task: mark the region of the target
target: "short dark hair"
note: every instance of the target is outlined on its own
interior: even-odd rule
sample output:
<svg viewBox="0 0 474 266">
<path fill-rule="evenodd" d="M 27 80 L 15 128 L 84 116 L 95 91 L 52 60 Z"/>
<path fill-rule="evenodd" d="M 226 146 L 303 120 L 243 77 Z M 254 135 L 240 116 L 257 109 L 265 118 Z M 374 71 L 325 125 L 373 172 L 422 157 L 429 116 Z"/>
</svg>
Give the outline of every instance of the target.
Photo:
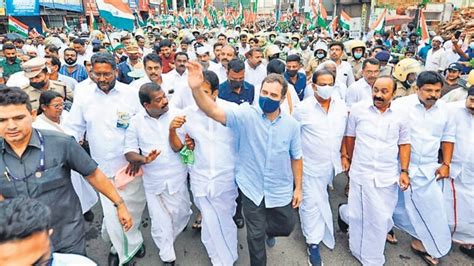
<svg viewBox="0 0 474 266">
<path fill-rule="evenodd" d="M 77 53 L 76 50 L 70 47 L 69 47 L 65 49 L 64 48 L 63 54 L 64 54 L 68 51 L 73 51 L 76 55 L 77 57 Z"/>
<path fill-rule="evenodd" d="M 100 51 L 100 49 L 104 49 L 106 48 L 102 45 L 98 44 L 97 45 L 93 45 L 93 49 L 92 52 L 95 53 Z"/>
<path fill-rule="evenodd" d="M 388 75 L 381 75 L 383 76 L 379 76 L 376 80 L 383 78 L 386 78 L 391 80 L 392 81 L 393 89 L 393 93 L 395 93 L 397 89 L 397 83 L 396 79 L 395 79 Z M 375 81 L 372 86 L 373 87 L 375 83 Z"/>
<path fill-rule="evenodd" d="M 245 69 L 245 65 L 243 61 L 239 59 L 232 59 L 228 64 L 228 70 L 229 72 L 232 71 L 237 73 L 243 71 Z"/>
<path fill-rule="evenodd" d="M 417 87 L 420 88 L 425 85 L 428 84 L 435 84 L 439 83 L 442 85 L 444 84 L 444 80 L 442 76 L 438 73 L 434 71 L 424 71 L 420 73 L 419 72 L 416 82 Z"/>
<path fill-rule="evenodd" d="M 130 40 L 131 38 L 131 37 L 127 35 L 125 36 L 124 36 L 120 38 L 120 42 L 123 42 L 125 40 Z"/>
<path fill-rule="evenodd" d="M 19 43 L 25 43 L 25 41 L 24 40 L 20 38 L 16 38 L 16 40 L 15 38 L 13 42 L 16 43 L 14 42 Z"/>
<path fill-rule="evenodd" d="M 296 54 L 291 54 L 293 55 L 288 55 L 286 60 L 287 64 L 289 62 L 296 62 L 301 63 L 301 60 L 300 56 Z"/>
<path fill-rule="evenodd" d="M 55 56 L 51 56 L 51 64 L 57 66 L 58 66 L 58 72 L 61 67 L 61 63 L 60 59 Z"/>
<path fill-rule="evenodd" d="M 150 95 L 152 91 L 153 92 L 156 92 L 162 90 L 161 86 L 156 83 L 153 82 L 149 82 L 142 85 L 139 90 L 139 99 L 142 106 L 144 106 L 145 103 L 151 103 L 152 99 Z"/>
<path fill-rule="evenodd" d="M 114 58 L 112 54 L 106 53 L 95 53 L 91 58 L 91 62 L 92 68 L 95 64 L 100 63 L 108 64 L 113 68 L 111 69 L 115 70 L 117 69 L 117 65 Z"/>
<path fill-rule="evenodd" d="M 268 83 L 278 83 L 283 86 L 282 87 L 281 93 L 283 98 L 285 97 L 288 89 L 288 83 L 284 77 L 280 74 L 273 73 L 266 76 L 265 78 L 262 82 L 261 87 L 263 87 L 263 84 Z"/>
<path fill-rule="evenodd" d="M 172 44 L 170 40 L 166 39 L 165 39 L 161 41 L 160 40 L 159 47 L 160 45 L 160 49 L 164 47 L 168 47 L 171 48 Z"/>
<path fill-rule="evenodd" d="M 187 53 L 185 52 L 179 51 L 181 52 L 177 52 L 174 57 L 174 61 L 176 61 L 177 57 L 180 56 L 186 56 L 187 60 L 189 60 L 189 57 Z"/>
<path fill-rule="evenodd" d="M 367 65 L 367 64 L 376 65 L 380 66 L 380 61 L 374 58 L 368 58 L 364 60 L 362 65 L 362 69 L 365 69 Z"/>
<path fill-rule="evenodd" d="M 262 49 L 257 47 L 258 48 L 252 48 L 246 53 L 250 56 L 254 56 L 252 55 L 257 52 L 259 53 L 262 53 L 263 56 L 263 51 Z"/>
<path fill-rule="evenodd" d="M 80 38 L 77 38 L 73 40 L 73 44 L 80 44 L 81 46 L 85 46 L 85 42 L 84 40 Z"/>
<path fill-rule="evenodd" d="M 8 87 L 0 91 L 0 106 L 17 105 L 26 105 L 28 111 L 32 112 L 32 108 L 29 97 L 27 93 L 21 89 L 17 87 Z"/>
<path fill-rule="evenodd" d="M 222 36 L 227 39 L 227 37 L 224 33 L 220 33 L 217 37 L 218 38 Z"/>
<path fill-rule="evenodd" d="M 335 42 L 331 42 L 328 46 L 329 49 L 334 46 L 339 46 L 343 51 L 344 49 L 344 45 L 343 43 L 338 41 L 333 41 Z"/>
<path fill-rule="evenodd" d="M 43 113 L 43 111 L 41 107 L 43 105 L 49 105 L 53 99 L 58 98 L 63 98 L 63 96 L 59 93 L 55 91 L 51 90 L 47 90 L 49 91 L 43 91 L 40 96 L 39 101 L 39 106 L 37 110 L 37 114 L 39 115 L 39 114 Z"/>
<path fill-rule="evenodd" d="M 34 199 L 28 198 L 24 196 L 21 196 L 16 198 L 10 199 L 0 202 L 0 243 L 4 243 L 10 241 L 20 240 L 28 237 L 35 233 L 49 230 L 51 227 L 51 211 L 46 205 Z"/>
<path fill-rule="evenodd" d="M 336 78 L 335 74 L 331 71 L 328 70 L 324 68 L 323 68 L 319 70 L 318 70 L 313 73 L 312 79 L 312 83 L 316 84 L 317 80 L 318 77 L 324 75 L 331 75 L 333 77 L 333 81 L 335 84 Z"/>
<path fill-rule="evenodd" d="M 49 44 L 45 46 L 45 50 L 49 50 L 50 52 L 57 53 L 59 52 L 59 48 L 56 46 L 52 44 Z"/>
<path fill-rule="evenodd" d="M 211 89 L 211 93 L 219 89 L 219 79 L 217 75 L 217 74 L 212 71 L 203 71 L 204 82 L 206 82 L 210 85 Z"/>
<path fill-rule="evenodd" d="M 16 47 L 11 43 L 7 43 L 3 45 L 3 47 L 2 51 L 14 49 L 16 50 Z"/>
<path fill-rule="evenodd" d="M 285 72 L 286 68 L 285 63 L 279 59 L 271 59 L 267 66 L 267 74 L 275 73 L 278 74 L 282 74 Z"/>
<path fill-rule="evenodd" d="M 151 54 L 147 54 L 144 58 L 143 61 L 144 67 L 150 61 L 156 63 L 158 63 L 161 67 L 162 65 L 162 61 L 160 57 L 157 54 L 153 53 L 149 53 Z"/>
<path fill-rule="evenodd" d="M 223 47 L 223 44 L 219 43 L 216 42 L 213 46 L 213 50 L 217 49 L 215 48 L 219 46 Z"/>
</svg>

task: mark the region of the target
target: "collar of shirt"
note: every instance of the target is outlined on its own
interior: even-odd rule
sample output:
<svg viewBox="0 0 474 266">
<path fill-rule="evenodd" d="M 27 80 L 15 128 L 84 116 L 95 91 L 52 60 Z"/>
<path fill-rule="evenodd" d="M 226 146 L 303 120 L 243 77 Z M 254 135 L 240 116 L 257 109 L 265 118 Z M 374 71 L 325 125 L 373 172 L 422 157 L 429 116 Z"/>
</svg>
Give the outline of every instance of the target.
<svg viewBox="0 0 474 266">
<path fill-rule="evenodd" d="M 435 104 L 428 109 L 426 110 L 426 109 L 423 103 L 419 98 L 417 94 L 413 94 L 416 96 L 416 106 L 420 108 L 421 107 L 423 109 L 427 111 L 437 109 L 435 108 L 439 108 L 438 107 L 439 98 L 435 103 Z"/>
<path fill-rule="evenodd" d="M 323 113 L 328 113 L 331 110 L 335 103 L 335 101 L 334 97 L 331 96 L 330 101 L 328 112 L 326 112 L 322 105 L 321 104 L 317 99 L 315 95 L 314 97 L 311 97 L 311 101 L 313 102 L 315 108 L 320 109 L 320 111 L 325 112 Z"/>
<path fill-rule="evenodd" d="M 258 108 L 256 108 L 260 114 L 261 118 L 266 121 L 268 121 L 271 125 L 272 123 L 272 125 L 277 123 L 282 117 L 283 111 L 282 113 L 280 106 L 279 109 L 280 111 L 278 116 L 275 120 L 271 121 L 268 119 L 263 111 L 260 107 L 259 105 Z"/>
<path fill-rule="evenodd" d="M 114 88 L 111 89 L 108 94 L 113 93 L 120 93 L 122 89 L 118 83 L 120 82 L 117 80 L 116 79 L 116 83 L 114 87 Z M 95 86 L 96 84 L 95 91 L 95 92 L 99 93 L 106 94 L 103 90 L 98 87 L 96 83 Z"/>
<path fill-rule="evenodd" d="M 301 88 L 301 86 L 307 87 L 306 86 L 306 78 L 304 74 L 299 72 L 297 74 L 297 79 L 295 83 L 292 83 L 292 82 L 289 75 L 287 71 L 285 71 L 284 76 L 287 81 L 291 84 L 296 87 Z"/>
<path fill-rule="evenodd" d="M 383 115 L 384 114 L 393 112 L 391 108 L 391 106 L 389 106 L 383 114 L 377 107 L 372 104 L 370 104 L 369 109 L 370 110 L 373 112 Z M 371 102 L 369 101 L 368 101 L 369 103 Z"/>
</svg>

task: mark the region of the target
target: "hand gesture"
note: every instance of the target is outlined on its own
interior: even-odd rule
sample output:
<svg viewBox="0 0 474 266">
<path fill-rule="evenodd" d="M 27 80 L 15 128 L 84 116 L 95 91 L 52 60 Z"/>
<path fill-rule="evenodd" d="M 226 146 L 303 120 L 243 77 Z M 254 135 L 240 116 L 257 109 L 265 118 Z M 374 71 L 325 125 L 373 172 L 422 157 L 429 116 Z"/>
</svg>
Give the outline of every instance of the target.
<svg viewBox="0 0 474 266">
<path fill-rule="evenodd" d="M 127 208 L 124 203 L 122 204 L 120 204 L 117 208 L 117 213 L 119 220 L 125 231 L 128 231 L 133 225 L 133 221 L 131 216 Z"/>
<path fill-rule="evenodd" d="M 295 189 L 294 191 L 292 203 L 292 207 L 294 208 L 298 208 L 300 206 L 303 199 L 302 193 L 301 189 Z"/>
<path fill-rule="evenodd" d="M 186 117 L 184 115 L 182 116 L 176 116 L 172 121 L 170 124 L 170 129 L 174 130 L 178 128 L 181 128 L 182 126 L 186 121 Z"/>
<path fill-rule="evenodd" d="M 199 89 L 200 89 L 201 85 L 204 81 L 204 78 L 202 72 L 202 66 L 196 61 L 189 61 L 187 65 L 188 73 L 188 82 L 189 86 L 192 90 Z"/>
<path fill-rule="evenodd" d="M 402 191 L 405 191 L 410 185 L 410 179 L 407 173 L 403 172 L 400 175 L 399 184 Z"/>
<path fill-rule="evenodd" d="M 143 163 L 147 164 L 154 161 L 159 155 L 160 155 L 161 151 L 157 151 L 156 149 L 154 150 L 152 150 L 145 158 L 145 162 Z"/>
<path fill-rule="evenodd" d="M 187 134 L 185 136 L 185 143 L 188 149 L 193 151 L 195 147 L 195 143 L 193 139 Z"/>
</svg>

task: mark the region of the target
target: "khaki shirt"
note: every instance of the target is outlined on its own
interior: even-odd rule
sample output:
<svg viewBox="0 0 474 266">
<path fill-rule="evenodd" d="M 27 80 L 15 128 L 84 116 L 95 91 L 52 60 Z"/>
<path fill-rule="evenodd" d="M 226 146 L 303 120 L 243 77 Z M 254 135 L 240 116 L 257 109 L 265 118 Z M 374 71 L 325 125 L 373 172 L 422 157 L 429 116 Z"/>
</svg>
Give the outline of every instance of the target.
<svg viewBox="0 0 474 266">
<path fill-rule="evenodd" d="M 362 76 L 362 67 L 364 60 L 362 57 L 359 61 L 356 60 L 352 57 L 351 56 L 348 60 L 348 64 L 349 62 L 352 68 L 355 79 L 356 80 L 360 79 Z"/>
<path fill-rule="evenodd" d="M 50 80 L 49 81 L 49 86 L 48 90 L 52 90 L 57 92 L 63 96 L 66 100 L 72 101 L 73 97 L 73 91 L 68 88 L 66 84 L 60 81 Z M 33 109 L 38 109 L 39 105 L 39 99 L 42 91 L 35 88 L 31 86 L 29 86 L 24 89 L 24 91 L 29 95 L 30 99 L 30 103 L 31 103 Z"/>
<path fill-rule="evenodd" d="M 312 58 L 309 62 L 305 69 L 307 78 L 310 79 L 311 79 L 313 74 L 318 66 L 322 63 L 328 60 L 327 58 L 320 60 L 316 58 Z"/>
<path fill-rule="evenodd" d="M 410 88 L 406 88 L 400 81 L 397 81 L 397 88 L 395 94 L 394 99 L 401 97 L 407 96 L 412 94 L 416 93 L 417 89 L 416 85 L 414 83 Z"/>
</svg>

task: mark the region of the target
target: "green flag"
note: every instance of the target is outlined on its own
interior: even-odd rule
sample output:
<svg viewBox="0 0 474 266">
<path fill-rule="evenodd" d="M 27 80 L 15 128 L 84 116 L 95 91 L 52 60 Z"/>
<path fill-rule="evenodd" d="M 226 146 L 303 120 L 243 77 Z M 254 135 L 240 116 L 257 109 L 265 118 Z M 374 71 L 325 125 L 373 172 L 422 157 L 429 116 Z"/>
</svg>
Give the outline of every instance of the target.
<svg viewBox="0 0 474 266">
<path fill-rule="evenodd" d="M 203 24 L 206 29 L 209 29 L 210 28 L 209 19 L 208 21 L 208 17 L 207 15 L 204 17 Z"/>
<path fill-rule="evenodd" d="M 322 17 L 320 13 L 319 12 L 317 19 L 317 25 L 322 28 L 327 29 L 328 26 L 326 22 Z"/>
</svg>

